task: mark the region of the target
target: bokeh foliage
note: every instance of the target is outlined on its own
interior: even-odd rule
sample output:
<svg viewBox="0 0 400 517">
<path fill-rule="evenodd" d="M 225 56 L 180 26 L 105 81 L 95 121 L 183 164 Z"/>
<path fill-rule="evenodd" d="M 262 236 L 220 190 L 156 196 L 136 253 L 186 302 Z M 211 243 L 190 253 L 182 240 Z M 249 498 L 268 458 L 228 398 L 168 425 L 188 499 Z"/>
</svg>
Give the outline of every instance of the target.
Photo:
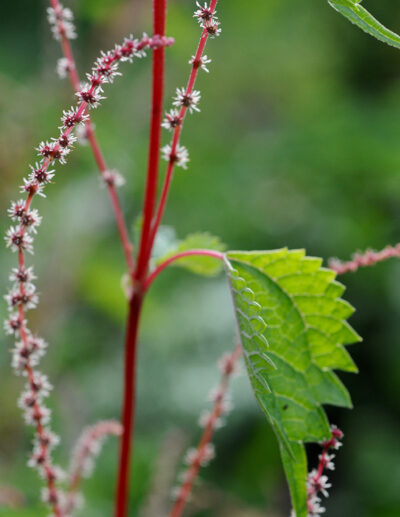
<svg viewBox="0 0 400 517">
<path fill-rule="evenodd" d="M 165 221 L 182 236 L 194 231 L 208 231 L 219 236 L 233 249 L 307 248 L 308 255 L 348 257 L 353 251 L 400 241 L 400 150 L 400 54 L 356 30 L 322 1 L 261 0 L 220 2 L 219 10 L 224 34 L 208 46 L 207 53 L 213 59 L 210 75 L 203 74 L 198 82 L 202 92 L 201 113 L 187 119 L 182 142 L 190 149 L 190 170 L 177 172 Z M 55 428 L 63 435 L 62 461 L 83 425 L 101 417 L 118 417 L 125 307 L 121 282 L 123 262 L 105 190 L 100 188 L 91 153 L 85 148 L 76 150 L 67 166 L 59 167 L 56 184 L 48 189 L 48 199 L 36 203 L 44 219 L 37 241 L 35 261 L 42 298 L 33 323 L 52 344 L 43 368 L 54 383 Z M 365 341 L 352 349 L 361 374 L 341 374 L 352 395 L 355 410 L 328 410 L 330 419 L 345 429 L 345 447 L 340 451 L 327 514 L 332 517 L 398 517 L 400 510 L 400 374 L 400 294 L 400 264 L 394 261 L 340 279 L 347 285 L 347 299 L 358 309 L 351 322 Z M 132 485 L 136 507 L 143 509 L 167 432 L 180 427 L 189 443 L 197 437 L 196 422 L 208 391 L 218 378 L 215 363 L 221 352 L 234 344 L 233 312 L 225 279 L 198 279 L 177 268 L 163 273 L 146 302 L 141 339 L 139 382 L 138 435 Z M 62 109 L 72 103 L 71 87 L 54 76 L 55 61 L 61 55 L 44 19 L 45 2 L 17 1 L 2 4 L 0 40 L 0 159 L 1 181 L 0 202 L 3 215 L 33 157 L 33 146 L 54 134 Z M 226 515 L 288 515 L 288 497 L 273 436 L 251 396 L 249 384 L 243 376 L 234 383 L 235 410 L 229 425 L 217 434 L 218 458 L 204 476 L 192 514 L 198 517 Z M 150 65 L 147 60 L 123 68 L 124 75 L 107 91 L 108 99 L 93 117 L 108 161 L 128 178 L 123 193 L 124 208 L 133 225 L 140 208 L 146 158 Z M 39 517 L 46 512 L 37 501 L 39 481 L 25 465 L 31 435 L 24 428 L 15 402 L 22 384 L 9 369 L 10 340 L 0 339 L 0 486 L 12 486 L 26 495 L 26 509 L 0 509 L 0 516 Z M 81 73 L 90 67 L 100 48 L 105 50 L 130 32 L 150 31 L 150 0 L 65 1 L 77 13 L 79 37 L 75 46 Z M 199 32 L 192 15 L 193 2 L 170 0 L 168 34 L 176 37 L 176 45 L 168 51 L 167 98 L 185 82 Z M 87 485 L 87 516 L 110 516 L 116 443 L 107 446 L 96 475 Z M 392 0 L 364 0 L 365 6 L 394 31 L 400 27 L 400 6 Z M 2 292 L 15 257 L 1 248 Z M 9 225 L 5 215 L 1 220 L 1 232 Z"/>
</svg>

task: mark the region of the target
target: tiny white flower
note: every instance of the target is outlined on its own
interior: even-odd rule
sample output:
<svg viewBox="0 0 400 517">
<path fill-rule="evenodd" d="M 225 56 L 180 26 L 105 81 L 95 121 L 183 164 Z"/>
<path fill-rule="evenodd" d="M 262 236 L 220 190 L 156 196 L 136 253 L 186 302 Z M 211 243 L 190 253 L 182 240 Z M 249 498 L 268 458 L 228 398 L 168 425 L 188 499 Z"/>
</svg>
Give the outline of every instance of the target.
<svg viewBox="0 0 400 517">
<path fill-rule="evenodd" d="M 209 73 L 209 71 L 207 67 L 208 64 L 212 62 L 213 61 L 206 56 L 208 55 L 203 55 L 200 59 L 196 60 L 196 56 L 192 56 L 191 60 L 189 61 L 189 65 L 190 64 L 197 68 L 200 68 Z"/>
<path fill-rule="evenodd" d="M 68 59 L 64 57 L 58 59 L 56 69 L 58 75 L 60 79 L 62 79 L 66 78 L 68 74 L 71 70 L 73 68 L 73 64 L 69 61 L 69 59 Z"/>
<path fill-rule="evenodd" d="M 182 120 L 182 119 L 179 114 L 178 110 L 173 109 L 166 113 L 165 116 L 161 126 L 170 131 L 174 130 L 177 127 L 181 124 Z"/>
<path fill-rule="evenodd" d="M 175 163 L 176 165 L 181 167 L 185 169 L 187 168 L 187 164 L 189 160 L 188 150 L 183 146 L 178 145 L 175 152 L 176 153 L 172 153 L 172 147 L 168 144 L 162 148 L 163 158 L 167 161 L 171 163 Z"/>
<path fill-rule="evenodd" d="M 104 184 L 111 186 L 120 187 L 124 185 L 125 183 L 125 179 L 122 174 L 121 174 L 116 170 L 107 170 L 102 173 L 102 177 L 101 179 L 103 180 Z"/>
<path fill-rule="evenodd" d="M 177 88 L 176 93 L 176 97 L 174 97 L 173 105 L 179 107 L 183 106 L 188 109 L 191 114 L 194 110 L 199 112 L 200 110 L 198 106 L 201 96 L 200 91 L 195 90 L 190 93 L 186 92 L 185 88 Z"/>
</svg>

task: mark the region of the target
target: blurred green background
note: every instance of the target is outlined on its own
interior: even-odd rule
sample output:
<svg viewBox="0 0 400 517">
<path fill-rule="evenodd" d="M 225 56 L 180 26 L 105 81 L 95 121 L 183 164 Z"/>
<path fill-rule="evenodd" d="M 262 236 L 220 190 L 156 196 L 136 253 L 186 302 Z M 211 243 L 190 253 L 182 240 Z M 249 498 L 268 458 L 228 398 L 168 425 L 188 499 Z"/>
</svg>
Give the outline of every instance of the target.
<svg viewBox="0 0 400 517">
<path fill-rule="evenodd" d="M 355 251 L 400 241 L 400 53 L 363 34 L 332 10 L 324 0 L 229 0 L 218 7 L 223 29 L 222 37 L 209 42 L 210 74 L 201 73 L 198 84 L 202 92 L 201 113 L 188 117 L 181 142 L 190 149 L 191 163 L 188 171 L 177 171 L 165 220 L 182 237 L 193 231 L 209 231 L 221 237 L 231 249 L 306 248 L 310 255 L 347 258 Z M 41 299 L 39 309 L 31 314 L 32 325 L 52 344 L 42 366 L 56 387 L 50 403 L 54 408 L 54 429 L 62 435 L 62 445 L 56 452 L 57 460 L 66 465 L 70 449 L 83 426 L 102 418 L 119 418 L 125 303 L 121 286 L 124 264 L 106 192 L 101 188 L 90 149 L 78 146 L 66 166 L 59 166 L 55 184 L 47 189 L 48 198 L 34 203 L 45 218 L 36 241 L 35 265 Z M 169 492 L 176 479 L 183 451 L 200 437 L 196 419 L 207 403 L 207 392 L 219 380 L 215 360 L 235 343 L 233 314 L 225 279 L 204 280 L 173 268 L 158 279 L 146 302 L 140 341 L 139 393 L 136 446 L 132 483 L 132 516 L 162 517 L 169 507 Z M 400 517 L 400 262 L 393 261 L 343 277 L 347 298 L 358 310 L 351 322 L 365 340 L 351 349 L 361 374 L 341 376 L 353 395 L 354 411 L 327 409 L 331 420 L 345 430 L 345 445 L 339 453 L 326 515 L 333 517 Z M 1 234 L 9 225 L 5 212 L 34 159 L 33 146 L 56 134 L 61 110 L 73 104 L 69 81 L 60 82 L 53 71 L 61 50 L 50 34 L 45 17 L 46 1 L 17 0 L 2 3 L 0 27 L 0 106 Z M 227 426 L 216 434 L 217 458 L 203 473 L 187 515 L 198 517 L 288 517 L 288 497 L 275 439 L 254 400 L 244 375 L 233 382 L 234 409 Z M 124 210 L 132 226 L 140 211 L 146 165 L 151 61 L 147 59 L 122 66 L 123 77 L 106 89 L 107 101 L 92 115 L 109 166 L 120 170 L 128 180 L 122 194 Z M 0 494 L 14 502 L 15 510 L 0 504 L 0 516 L 40 517 L 47 514 L 37 497 L 40 484 L 35 473 L 26 467 L 32 432 L 24 428 L 16 403 L 23 381 L 13 376 L 9 363 L 11 340 L 0 337 Z M 76 15 L 79 39 L 73 43 L 81 73 L 88 71 L 97 55 L 130 33 L 151 32 L 151 0 L 68 0 Z M 170 0 L 167 34 L 175 37 L 176 45 L 167 51 L 166 100 L 187 80 L 188 62 L 195 49 L 200 30 L 192 17 L 194 1 Z M 84 485 L 87 504 L 82 517 L 111 516 L 117 442 L 109 440 L 99 461 L 94 477 Z M 400 5 L 393 0 L 365 0 L 364 4 L 393 29 L 400 29 Z M 5 292 L 15 256 L 0 247 L 1 291 Z M 311 464 L 316 462 L 317 449 L 310 449 Z"/>
</svg>

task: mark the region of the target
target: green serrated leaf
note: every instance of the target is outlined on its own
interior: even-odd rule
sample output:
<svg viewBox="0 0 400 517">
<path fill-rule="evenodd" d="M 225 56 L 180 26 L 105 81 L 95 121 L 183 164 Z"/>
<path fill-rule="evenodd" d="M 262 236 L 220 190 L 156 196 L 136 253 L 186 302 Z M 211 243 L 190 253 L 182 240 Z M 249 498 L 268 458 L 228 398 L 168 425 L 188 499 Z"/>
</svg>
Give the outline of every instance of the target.
<svg viewBox="0 0 400 517">
<path fill-rule="evenodd" d="M 307 504 L 307 492 L 303 488 L 308 471 L 307 464 L 307 459 L 304 446 L 300 444 L 294 443 L 292 445 L 292 454 L 288 454 L 287 449 L 280 444 L 280 449 L 282 461 L 287 479 L 293 479 L 295 482 L 290 483 L 289 486 L 293 507 L 295 510 L 297 516 L 308 515 Z"/>
<path fill-rule="evenodd" d="M 352 306 L 339 298 L 345 288 L 335 280 L 335 272 L 321 267 L 321 259 L 306 257 L 304 250 L 293 250 L 282 249 L 268 252 L 230 252 L 226 254 L 226 268 L 232 291 L 238 325 L 248 374 L 257 399 L 273 428 L 280 442 L 282 457 L 294 507 L 297 517 L 306 517 L 306 476 L 307 472 L 304 447 L 304 442 L 321 442 L 329 437 L 331 429 L 321 404 L 332 404 L 344 407 L 351 407 L 351 400 L 347 391 L 332 369 L 356 372 L 357 368 L 343 345 L 359 341 L 359 337 L 345 321 L 353 312 Z"/>
<path fill-rule="evenodd" d="M 177 242 L 175 246 L 169 249 L 168 253 L 156 260 L 156 264 L 163 262 L 171 256 L 181 252 L 187 251 L 193 249 L 207 249 L 217 251 L 225 251 L 226 247 L 220 240 L 219 238 L 205 232 L 198 232 L 200 233 L 189 234 L 184 240 Z M 193 256 L 182 258 L 172 264 L 173 266 L 182 267 L 194 273 L 205 276 L 214 276 L 220 272 L 223 268 L 221 260 L 206 256 Z"/>
<path fill-rule="evenodd" d="M 400 49 L 400 36 L 387 28 L 382 24 L 363 7 L 360 4 L 362 0 L 328 0 L 328 3 L 336 10 L 364 31 L 387 44 L 396 48 Z"/>
</svg>

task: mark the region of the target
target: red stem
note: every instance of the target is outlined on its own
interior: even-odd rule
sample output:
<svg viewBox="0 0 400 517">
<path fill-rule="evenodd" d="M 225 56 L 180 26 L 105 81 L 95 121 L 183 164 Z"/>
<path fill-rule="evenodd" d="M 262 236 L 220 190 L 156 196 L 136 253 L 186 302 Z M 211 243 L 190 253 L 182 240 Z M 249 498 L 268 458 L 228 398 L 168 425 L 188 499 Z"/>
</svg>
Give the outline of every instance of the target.
<svg viewBox="0 0 400 517">
<path fill-rule="evenodd" d="M 223 253 L 216 251 L 212 250 L 200 249 L 194 249 L 178 253 L 170 257 L 163 262 L 148 276 L 144 285 L 145 292 L 151 285 L 157 276 L 173 262 L 182 258 L 190 256 L 207 256 L 222 260 L 224 257 Z"/>
<path fill-rule="evenodd" d="M 149 244 L 149 236 L 156 203 L 158 180 L 161 139 L 161 128 L 163 105 L 164 75 L 165 61 L 165 49 L 162 47 L 153 50 L 153 63 L 152 76 L 153 80 L 152 91 L 152 99 L 148 164 L 145 200 L 143 210 L 143 223 L 137 267 L 135 274 L 135 278 L 141 283 L 147 271 L 148 264 L 147 251 Z M 154 34 L 165 36 L 166 19 L 166 0 L 153 0 L 153 28 Z"/>
<path fill-rule="evenodd" d="M 130 303 L 127 325 L 125 348 L 124 373 L 124 389 L 122 419 L 123 432 L 121 441 L 119 467 L 115 503 L 115 517 L 126 517 L 128 508 L 129 478 L 130 470 L 131 452 L 133 444 L 133 434 L 135 410 L 136 364 L 136 358 L 138 330 L 143 297 L 140 293 L 135 292 Z"/>
<path fill-rule="evenodd" d="M 115 216 L 118 229 L 127 267 L 130 275 L 133 275 L 134 268 L 133 255 L 132 257 L 133 247 L 129 239 L 129 235 L 124 218 L 118 194 L 115 186 L 106 182 Z M 62 21 L 58 22 L 61 39 L 61 45 L 63 53 L 69 64 L 68 71 L 71 84 L 77 93 L 80 89 L 80 82 L 74 57 L 69 39 L 66 36 Z M 90 119 L 85 122 L 87 135 L 95 160 L 101 175 L 103 175 L 108 169 L 105 159 L 103 155 L 96 137 L 93 125 Z M 50 0 L 51 5 L 55 11 L 59 11 L 61 7 L 58 0 Z"/>
<path fill-rule="evenodd" d="M 163 217 L 172 181 L 175 165 L 175 161 L 171 160 L 168 164 L 165 178 L 160 199 L 156 213 L 154 222 L 152 226 L 147 248 L 146 250 L 147 260 L 149 259 L 157 232 L 158 229 Z M 171 145 L 171 156 L 175 156 L 177 148 L 179 144 L 181 134 L 184 120 L 187 112 L 187 107 L 182 105 L 179 115 L 181 122 L 174 130 Z M 209 35 L 206 29 L 203 29 L 199 44 L 195 56 L 194 62 L 199 63 L 203 54 Z M 199 66 L 193 65 L 191 71 L 187 85 L 185 94 L 190 95 L 193 91 L 199 69 Z M 214 13 L 218 0 L 212 0 L 209 7 L 210 11 Z"/>
<path fill-rule="evenodd" d="M 123 431 L 121 443 L 115 506 L 115 517 L 126 517 L 128 508 L 129 480 L 130 467 L 133 444 L 136 386 L 136 356 L 138 329 L 143 296 L 141 284 L 147 272 L 148 266 L 148 260 L 145 252 L 147 247 L 150 228 L 155 206 L 157 192 L 161 135 L 161 122 L 163 103 L 165 54 L 164 47 L 153 49 L 153 69 L 152 74 L 153 82 L 148 163 L 145 200 L 143 210 L 143 225 L 138 260 L 134 276 L 136 283 L 129 311 L 125 351 L 124 393 L 122 419 Z M 166 15 L 166 0 L 153 0 L 153 28 L 154 34 L 165 37 Z"/>
</svg>

